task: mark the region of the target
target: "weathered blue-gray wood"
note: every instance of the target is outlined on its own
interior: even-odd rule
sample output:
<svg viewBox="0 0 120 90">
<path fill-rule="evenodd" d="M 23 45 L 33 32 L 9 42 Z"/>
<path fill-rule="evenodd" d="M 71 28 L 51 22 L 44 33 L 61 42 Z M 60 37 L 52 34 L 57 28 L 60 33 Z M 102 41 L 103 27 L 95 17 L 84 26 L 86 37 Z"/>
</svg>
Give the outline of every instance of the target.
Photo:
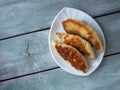
<svg viewBox="0 0 120 90">
<path fill-rule="evenodd" d="M 116 1 L 110 0 L 0 0 L 0 38 L 4 38 L 9 36 L 13 36 L 14 35 L 31 31 L 48 27 L 50 27 L 51 22 L 57 13 L 64 7 L 71 7 L 75 8 L 80 9 L 86 12 L 92 16 L 96 16 L 105 14 L 113 12 L 120 11 L 120 0 L 114 0 Z"/>
<path fill-rule="evenodd" d="M 54 62 L 50 54 L 50 52 L 48 46 L 48 30 L 44 31 L 43 31 L 30 34 L 5 40 L 4 41 L 0 41 L 0 67 L 1 65 L 0 72 L 0 80 L 13 77 L 20 75 L 26 74 L 30 73 L 47 69 L 58 66 L 54 63 Z M 115 53 L 120 52 L 120 31 L 120 13 L 116 13 L 118 14 L 113 14 L 111 15 L 98 18 L 97 20 L 103 29 L 103 31 L 105 35 L 106 39 L 107 49 L 105 55 L 107 55 Z"/>
<path fill-rule="evenodd" d="M 119 51 L 120 53 L 120 39 L 119 41 L 120 37 L 120 13 L 116 13 L 118 14 L 113 14 L 106 16 L 97 18 L 96 20 L 100 25 L 105 35 L 106 42 L 107 48 L 106 47 L 107 51 L 106 49 L 106 55 L 111 54 L 114 52 L 114 53 Z"/>
<path fill-rule="evenodd" d="M 57 69 L 41 73 L 35 75 L 29 76 L 24 77 L 15 79 L 1 83 L 0 85 L 0 89 L 3 90 L 119 90 L 120 88 L 120 69 L 119 71 L 120 65 L 120 54 L 116 55 L 110 56 L 109 57 L 105 57 L 99 68 L 91 75 L 86 77 L 81 77 L 72 75 L 66 72 L 59 68 L 60 69 Z"/>
<path fill-rule="evenodd" d="M 27 35 L 18 37 L 11 39 L 3 41 L 0 42 L 0 80 L 3 79 L 25 74 L 32 73 L 32 72 L 44 70 L 50 68 L 55 67 L 56 65 L 53 61 L 53 60 L 49 52 L 48 43 L 48 30 L 46 31 L 42 31 L 40 32 Z"/>
</svg>

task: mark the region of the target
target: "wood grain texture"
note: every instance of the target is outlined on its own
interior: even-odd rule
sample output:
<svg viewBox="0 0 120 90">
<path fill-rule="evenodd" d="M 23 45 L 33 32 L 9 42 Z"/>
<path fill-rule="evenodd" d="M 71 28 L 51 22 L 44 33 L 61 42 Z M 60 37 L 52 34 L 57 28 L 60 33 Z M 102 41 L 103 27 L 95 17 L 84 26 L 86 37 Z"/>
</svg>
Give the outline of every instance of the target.
<svg viewBox="0 0 120 90">
<path fill-rule="evenodd" d="M 0 72 L 0 79 L 3 79 L 16 76 L 34 72 L 37 71 L 39 71 L 53 67 L 57 66 L 56 65 L 53 61 L 53 60 L 50 54 L 48 46 L 48 30 L 46 31 L 42 31 L 38 33 L 35 33 L 19 37 L 18 37 L 11 39 L 3 41 L 0 42 L 0 67 L 1 65 Z"/>
<path fill-rule="evenodd" d="M 106 51 L 106 55 L 112 54 L 114 52 L 115 53 L 116 52 L 120 52 L 120 43 L 119 38 L 120 40 L 120 34 L 119 36 L 120 32 L 120 13 L 116 13 L 118 14 L 112 14 L 107 16 L 96 18 L 98 19 L 94 19 L 98 22 L 98 25 L 99 23 L 105 35 L 106 43 L 107 46 Z"/>
<path fill-rule="evenodd" d="M 0 42 L 0 67 L 1 65 L 0 72 L 0 80 L 17 76 L 39 71 L 55 67 L 57 66 L 54 62 L 50 54 L 50 52 L 48 46 L 48 30 L 44 31 L 43 31 L 30 34 L 21 36 L 19 37 L 14 38 L 1 41 Z M 120 13 L 116 13 L 118 14 L 114 14 L 107 16 L 101 17 L 96 19 L 102 28 L 106 38 L 107 49 L 105 55 L 107 55 L 115 53 L 120 52 L 120 39 L 119 41 L 120 35 Z"/>
<path fill-rule="evenodd" d="M 97 70 L 91 75 L 86 77 L 81 77 L 72 75 L 66 72 L 59 68 L 54 70 L 45 72 L 30 76 L 25 77 L 12 80 L 1 83 L 0 86 L 1 90 L 35 90 L 119 90 L 120 86 L 119 84 L 120 82 L 120 77 L 119 79 L 120 74 L 120 70 L 117 68 L 120 68 L 120 54 L 116 55 L 115 55 L 104 58 L 103 62 L 101 64 Z M 113 66 L 114 64 L 114 68 Z"/>
<path fill-rule="evenodd" d="M 79 9 L 84 11 L 92 16 L 97 16 L 113 12 L 120 11 L 120 4 L 119 6 L 120 0 L 112 1 L 114 0 L 1 0 L 0 3 L 0 38 L 3 38 L 11 36 L 18 34 L 29 32 L 35 30 L 42 29 L 48 27 L 50 27 L 52 21 L 57 13 L 64 7 L 71 7 Z"/>
</svg>

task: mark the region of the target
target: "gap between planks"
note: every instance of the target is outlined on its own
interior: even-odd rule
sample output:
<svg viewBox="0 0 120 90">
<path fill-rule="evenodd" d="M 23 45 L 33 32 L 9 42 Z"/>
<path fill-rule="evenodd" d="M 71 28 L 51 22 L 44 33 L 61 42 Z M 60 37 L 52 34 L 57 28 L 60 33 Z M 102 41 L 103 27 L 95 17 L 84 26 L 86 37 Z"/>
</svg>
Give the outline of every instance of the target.
<svg viewBox="0 0 120 90">
<path fill-rule="evenodd" d="M 15 35 L 3 38 L 0 39 L 0 41 L 12 38 L 19 37 L 20 36 L 29 34 L 38 32 L 50 29 L 50 27 L 46 27 L 46 28 L 41 29 L 28 32 Z M 120 11 L 116 11 L 114 12 L 101 15 L 95 16 L 92 18 L 97 18 L 109 15 L 119 13 Z"/>
<path fill-rule="evenodd" d="M 36 74 L 49 71 L 54 70 L 60 68 L 59 65 L 58 67 L 54 67 L 49 69 L 44 70 L 31 73 L 27 74 L 14 77 L 1 80 L 0 81 L 1 82 L 3 82 L 15 79 L 24 77 Z M 107 55 L 103 56 L 106 57 L 107 57 L 115 55 L 120 54 L 120 52 L 118 52 L 113 54 Z"/>
</svg>

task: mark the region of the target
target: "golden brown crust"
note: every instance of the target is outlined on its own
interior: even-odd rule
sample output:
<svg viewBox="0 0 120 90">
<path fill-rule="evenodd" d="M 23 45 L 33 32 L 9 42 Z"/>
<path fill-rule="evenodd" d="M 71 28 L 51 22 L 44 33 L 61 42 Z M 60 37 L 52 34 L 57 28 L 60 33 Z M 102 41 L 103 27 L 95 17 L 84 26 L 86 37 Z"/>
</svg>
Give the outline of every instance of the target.
<svg viewBox="0 0 120 90">
<path fill-rule="evenodd" d="M 74 47 L 80 51 L 83 55 L 88 57 L 91 58 L 95 58 L 95 55 L 93 50 L 90 44 L 89 43 L 89 42 L 82 38 L 76 35 L 68 34 L 62 34 L 58 32 L 57 31 L 56 36 L 59 38 L 65 43 Z"/>
<path fill-rule="evenodd" d="M 61 44 L 55 41 L 53 41 L 52 44 L 53 46 L 62 57 L 62 58 L 70 63 L 75 69 L 80 70 L 85 73 L 87 72 L 88 68 L 88 67 L 87 63 L 85 59 L 79 51 L 71 46 L 65 44 Z"/>
<path fill-rule="evenodd" d="M 97 49 L 97 50 L 102 51 L 103 51 L 103 47 L 101 42 L 95 31 L 88 25 L 83 22 L 77 21 L 72 19 L 68 19 L 62 22 L 62 23 L 64 30 L 68 33 L 81 36 L 82 37 L 91 43 L 91 45 Z"/>
</svg>

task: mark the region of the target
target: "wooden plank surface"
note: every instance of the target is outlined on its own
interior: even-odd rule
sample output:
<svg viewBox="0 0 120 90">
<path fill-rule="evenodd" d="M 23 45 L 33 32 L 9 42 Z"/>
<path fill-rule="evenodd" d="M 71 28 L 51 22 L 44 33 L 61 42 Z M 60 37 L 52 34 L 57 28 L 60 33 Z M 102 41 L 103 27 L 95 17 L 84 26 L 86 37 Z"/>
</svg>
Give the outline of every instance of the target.
<svg viewBox="0 0 120 90">
<path fill-rule="evenodd" d="M 48 30 L 44 31 L 43 31 L 17 37 L 1 41 L 0 42 L 0 67 L 1 65 L 0 72 L 0 80 L 26 74 L 43 70 L 55 67 L 57 66 L 54 62 L 50 54 L 48 46 Z M 112 54 L 120 52 L 120 31 L 120 13 L 115 13 L 117 14 L 107 15 L 109 16 L 100 17 L 96 19 L 99 23 L 102 28 L 106 38 L 107 49 L 105 55 L 107 55 Z"/>
<path fill-rule="evenodd" d="M 99 68 L 91 75 L 87 77 L 81 77 L 72 75 L 66 72 L 59 68 L 60 69 L 57 69 L 41 73 L 30 76 L 28 76 L 11 80 L 10 81 L 2 82 L 0 85 L 1 90 L 119 90 L 120 88 L 120 77 L 119 79 L 120 73 L 120 69 L 119 71 L 120 65 L 120 54 L 116 54 L 118 55 L 114 55 L 107 57 L 105 57 Z"/>
<path fill-rule="evenodd" d="M 18 37 L 3 41 L 0 42 L 0 67 L 1 65 L 0 72 L 0 79 L 3 79 L 25 74 L 43 70 L 50 68 L 57 66 L 56 65 L 53 61 L 51 56 L 49 52 L 48 43 L 48 29 L 47 31 L 43 31 L 36 33 L 31 34 L 19 37 Z"/>
<path fill-rule="evenodd" d="M 105 35 L 106 42 L 107 48 L 106 47 L 107 51 L 106 49 L 106 55 L 113 54 L 111 53 L 119 52 L 120 50 L 120 43 L 119 38 L 120 40 L 120 34 L 119 36 L 120 32 L 120 13 L 116 13 L 118 14 L 112 14 L 107 16 L 96 18 L 98 19 L 95 19 L 100 25 Z"/>
<path fill-rule="evenodd" d="M 57 13 L 64 7 L 71 7 L 79 9 L 84 11 L 92 16 L 97 16 L 106 14 L 118 11 L 120 11 L 120 0 L 112 1 L 114 0 L 49 0 L 51 1 L 47 0 L 3 0 L 1 1 L 0 2 L 0 38 L 3 38 L 11 36 L 18 34 L 29 32 L 34 30 L 46 28 L 50 27 L 51 22 Z"/>
</svg>

